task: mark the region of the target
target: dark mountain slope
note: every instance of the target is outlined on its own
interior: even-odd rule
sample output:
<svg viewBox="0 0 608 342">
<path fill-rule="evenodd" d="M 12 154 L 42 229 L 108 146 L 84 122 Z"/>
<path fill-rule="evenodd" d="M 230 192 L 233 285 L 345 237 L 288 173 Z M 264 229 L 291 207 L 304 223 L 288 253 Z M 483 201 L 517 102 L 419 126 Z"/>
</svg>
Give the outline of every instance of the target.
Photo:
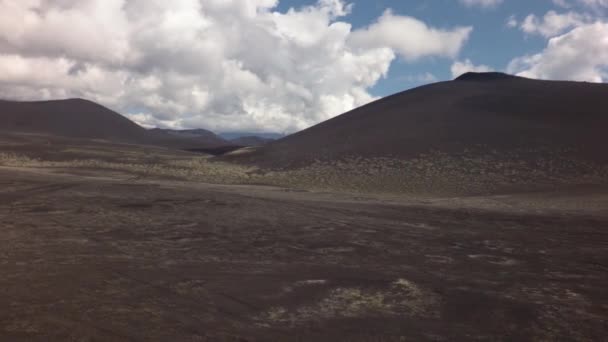
<svg viewBox="0 0 608 342">
<path fill-rule="evenodd" d="M 223 139 L 210 131 L 202 129 L 179 130 L 165 129 L 160 129 L 156 128 L 149 131 L 151 136 L 159 143 L 168 146 L 183 149 L 214 148 L 232 145 L 232 143 Z"/>
<path fill-rule="evenodd" d="M 195 149 L 216 148 L 233 144 L 206 130 L 185 130 L 181 131 L 160 129 L 146 130 L 123 116 L 107 108 L 93 102 L 81 99 L 30 102 L 0 101 L 0 132 L 19 133 L 34 133 L 81 139 L 104 139 L 112 142 L 131 143 L 161 146 L 178 149 Z"/>
<path fill-rule="evenodd" d="M 122 142 L 144 142 L 148 140 L 147 131 L 121 115 L 93 102 L 80 99 L 31 102 L 20 102 L 0 100 L 0 131 L 47 134 L 68 137 L 92 139 L 104 139 Z"/>
<path fill-rule="evenodd" d="M 269 143 L 275 140 L 273 139 L 260 137 L 258 136 L 245 136 L 230 140 L 234 145 L 245 146 L 261 146 Z"/>
<path fill-rule="evenodd" d="M 607 160 L 608 139 L 605 130 L 608 125 L 608 85 L 583 83 L 533 80 L 496 73 L 468 73 L 453 81 L 436 83 L 400 93 L 361 107 L 305 130 L 264 146 L 249 154 L 241 154 L 233 158 L 264 165 L 281 167 L 306 165 L 315 160 L 334 160 L 349 157 L 376 157 L 411 158 L 433 150 L 453 153 L 472 148 L 496 149 L 507 151 L 519 148 L 549 147 L 554 148 L 577 148 L 579 156 L 593 160 Z"/>
</svg>

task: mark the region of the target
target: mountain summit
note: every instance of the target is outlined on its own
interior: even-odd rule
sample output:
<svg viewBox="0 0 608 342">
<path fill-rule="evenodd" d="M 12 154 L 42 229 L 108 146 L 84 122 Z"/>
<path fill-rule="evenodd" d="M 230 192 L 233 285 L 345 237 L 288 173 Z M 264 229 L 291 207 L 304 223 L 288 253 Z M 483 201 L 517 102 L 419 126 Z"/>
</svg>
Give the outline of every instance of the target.
<svg viewBox="0 0 608 342">
<path fill-rule="evenodd" d="M 498 72 L 467 72 L 456 78 L 455 81 L 491 81 L 502 80 L 525 79 L 522 77 L 516 76 Z"/>
</svg>

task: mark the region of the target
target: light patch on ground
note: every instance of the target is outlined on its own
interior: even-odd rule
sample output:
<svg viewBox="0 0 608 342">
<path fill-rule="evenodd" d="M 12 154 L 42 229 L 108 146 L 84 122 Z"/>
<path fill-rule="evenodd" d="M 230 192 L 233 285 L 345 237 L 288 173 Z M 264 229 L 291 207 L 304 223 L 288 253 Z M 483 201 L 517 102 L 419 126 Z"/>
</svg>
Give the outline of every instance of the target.
<svg viewBox="0 0 608 342">
<path fill-rule="evenodd" d="M 518 264 L 518 261 L 514 259 L 506 257 L 492 255 L 482 254 L 472 254 L 467 256 L 470 258 L 476 260 L 484 261 L 493 264 L 505 266 L 512 266 Z"/>
<path fill-rule="evenodd" d="M 303 285 L 319 285 L 326 284 L 327 282 L 327 280 L 321 279 L 313 279 L 311 280 L 304 280 L 296 282 L 296 285 L 302 286 Z"/>
<path fill-rule="evenodd" d="M 307 322 L 346 318 L 401 316 L 437 317 L 438 297 L 435 293 L 425 289 L 404 278 L 400 278 L 383 289 L 371 289 L 356 287 L 341 287 L 332 289 L 323 297 L 315 303 L 294 308 L 280 307 L 282 306 L 273 307 L 256 318 L 260 325 L 265 326 L 283 325 L 296 326 Z"/>
<path fill-rule="evenodd" d="M 299 288 L 310 286 L 320 286 L 324 285 L 328 283 L 327 280 L 323 279 L 308 279 L 310 280 L 305 280 L 297 281 L 291 285 L 285 287 L 280 291 L 278 295 L 279 297 L 289 293 L 291 293 L 295 290 Z"/>
<path fill-rule="evenodd" d="M 433 263 L 446 264 L 450 264 L 454 262 L 454 259 L 450 257 L 446 256 L 438 255 L 425 255 L 425 256 L 429 261 Z"/>
<path fill-rule="evenodd" d="M 255 146 L 253 147 L 246 147 L 242 148 L 226 153 L 227 156 L 231 156 L 242 155 L 250 154 L 254 152 L 260 148 Z"/>
</svg>

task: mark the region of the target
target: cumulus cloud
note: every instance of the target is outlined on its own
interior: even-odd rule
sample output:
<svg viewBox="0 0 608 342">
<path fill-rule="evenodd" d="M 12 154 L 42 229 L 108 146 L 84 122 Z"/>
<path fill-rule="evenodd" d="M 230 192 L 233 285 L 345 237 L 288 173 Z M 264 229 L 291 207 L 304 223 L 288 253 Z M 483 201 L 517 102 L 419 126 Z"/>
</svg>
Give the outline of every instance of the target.
<svg viewBox="0 0 608 342">
<path fill-rule="evenodd" d="M 438 78 L 433 74 L 429 72 L 426 72 L 421 74 L 415 75 L 412 77 L 410 77 L 410 80 L 423 83 L 430 83 L 437 82 Z"/>
<path fill-rule="evenodd" d="M 577 0 L 581 3 L 587 6 L 597 8 L 608 8 L 608 0 Z"/>
<path fill-rule="evenodd" d="M 506 70 L 511 73 L 515 73 L 521 76 L 543 79 L 571 80 L 597 82 L 608 82 L 608 23 L 597 22 L 578 27 L 562 35 L 550 39 L 546 48 L 538 54 L 524 56 L 513 59 Z"/>
<path fill-rule="evenodd" d="M 533 14 L 528 15 L 520 24 L 520 29 L 527 34 L 534 34 L 541 35 L 545 37 L 552 37 L 560 34 L 571 28 L 576 27 L 591 21 L 589 16 L 573 12 L 569 12 L 560 14 L 554 11 L 549 11 L 541 18 L 540 18 Z"/>
<path fill-rule="evenodd" d="M 566 0 L 552 0 L 552 1 L 556 6 L 564 8 L 570 8 L 571 6 L 571 4 Z"/>
<path fill-rule="evenodd" d="M 475 7 L 490 8 L 494 8 L 501 4 L 504 0 L 459 0 L 461 4 L 462 4 L 468 7 Z"/>
<path fill-rule="evenodd" d="M 0 98 L 33 99 L 85 97 L 122 112 L 143 125 L 180 128 L 203 127 L 221 131 L 241 130 L 254 131 L 293 131 L 301 129 L 373 100 L 368 90 L 386 75 L 393 60 L 399 56 L 408 62 L 431 56 L 455 58 L 473 29 L 469 27 L 434 28 L 412 17 L 396 15 L 388 11 L 366 28 L 355 31 L 345 19 L 352 7 L 341 0 L 319 0 L 315 4 L 282 12 L 277 11 L 278 0 L 67 0 L 0 0 Z"/>
<path fill-rule="evenodd" d="M 552 0 L 553 4 L 559 7 L 568 9 L 573 8 L 579 8 L 585 10 L 591 10 L 597 13 L 602 13 L 606 14 L 606 10 L 608 10 L 608 0 Z"/>
<path fill-rule="evenodd" d="M 451 67 L 451 71 L 453 78 L 456 78 L 467 72 L 489 72 L 495 70 L 491 67 L 486 65 L 476 65 L 472 63 L 470 59 L 467 59 L 463 61 L 457 61 L 453 63 Z"/>
<path fill-rule="evenodd" d="M 433 83 L 439 81 L 438 77 L 432 73 L 428 72 L 422 72 L 424 73 L 412 74 L 404 75 L 397 78 L 398 80 L 416 84 L 424 84 Z"/>
<path fill-rule="evenodd" d="M 432 28 L 421 21 L 411 17 L 395 15 L 388 9 L 375 23 L 364 29 L 353 32 L 350 41 L 352 46 L 366 49 L 382 47 L 389 47 L 395 50 L 399 55 L 408 60 L 414 60 L 429 56 L 436 56 L 455 57 L 472 31 L 472 27 L 458 27 L 448 30 Z"/>
<path fill-rule="evenodd" d="M 506 27 L 511 28 L 516 28 L 519 24 L 517 19 L 515 15 L 512 15 L 508 17 L 505 23 Z"/>
<path fill-rule="evenodd" d="M 608 7 L 608 0 L 553 0 L 554 5 L 564 8 L 571 8 L 569 12 L 559 13 L 550 10 L 542 17 L 538 17 L 532 14 L 527 16 L 519 25 L 520 30 L 528 34 L 537 35 L 547 38 L 547 46 L 537 54 L 529 54 L 512 59 L 508 66 L 507 71 L 521 76 L 541 79 L 570 80 L 596 82 L 608 82 L 608 23 L 604 14 Z"/>
</svg>

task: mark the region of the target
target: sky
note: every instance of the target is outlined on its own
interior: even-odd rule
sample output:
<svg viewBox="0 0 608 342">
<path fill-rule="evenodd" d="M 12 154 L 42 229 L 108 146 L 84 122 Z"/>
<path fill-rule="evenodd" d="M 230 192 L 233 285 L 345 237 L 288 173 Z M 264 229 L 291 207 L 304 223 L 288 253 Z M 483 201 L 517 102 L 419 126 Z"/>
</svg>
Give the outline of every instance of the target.
<svg viewBox="0 0 608 342">
<path fill-rule="evenodd" d="M 0 99 L 41 100 L 81 97 L 100 103 L 144 126 L 180 129 L 205 128 L 218 132 L 266 132 L 289 133 L 303 129 L 385 96 L 428 83 L 449 80 L 467 71 L 499 71 L 539 79 L 608 82 L 608 0 L 221 0 L 0 0 Z"/>
</svg>

